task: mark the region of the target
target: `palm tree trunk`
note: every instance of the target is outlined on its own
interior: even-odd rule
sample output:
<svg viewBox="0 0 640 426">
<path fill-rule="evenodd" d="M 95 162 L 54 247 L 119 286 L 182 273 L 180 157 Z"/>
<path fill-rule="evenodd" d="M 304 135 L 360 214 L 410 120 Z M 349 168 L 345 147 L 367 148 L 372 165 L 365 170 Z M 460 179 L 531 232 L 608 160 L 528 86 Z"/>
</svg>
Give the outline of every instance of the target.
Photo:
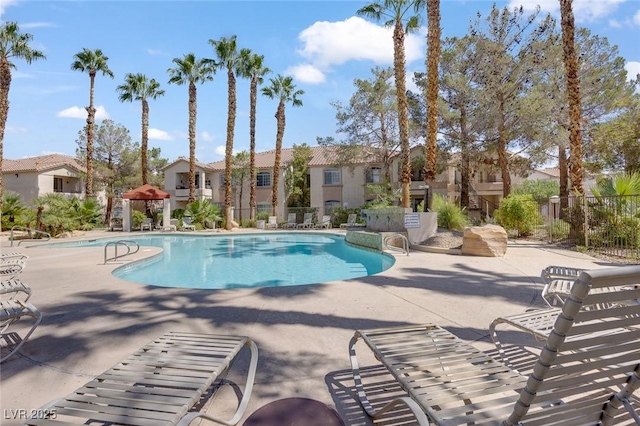
<svg viewBox="0 0 640 426">
<path fill-rule="evenodd" d="M 232 201 L 232 190 L 231 186 L 233 151 L 233 145 L 236 109 L 236 80 L 232 69 L 228 69 L 228 110 L 227 133 L 225 156 L 225 205 L 226 229 L 228 230 L 232 229 L 231 205 Z"/>
<path fill-rule="evenodd" d="M 93 149 L 94 127 L 96 109 L 94 107 L 94 92 L 95 72 L 90 72 L 90 100 L 89 107 L 86 108 L 87 112 L 87 123 L 86 160 L 86 170 L 87 176 L 86 183 L 85 198 L 93 198 Z"/>
<path fill-rule="evenodd" d="M 395 80 L 398 103 L 398 115 L 400 134 L 402 171 L 402 207 L 406 208 L 410 206 L 410 191 L 411 173 L 408 117 L 408 105 L 406 93 L 405 70 L 405 63 L 404 28 L 400 19 L 397 19 L 395 24 L 393 37 L 394 43 L 394 64 Z"/>
<path fill-rule="evenodd" d="M 142 131 L 141 154 L 142 181 L 143 185 L 148 183 L 148 160 L 147 156 L 148 146 L 148 136 L 149 114 L 149 108 L 147 99 L 142 99 Z"/>
<path fill-rule="evenodd" d="M 197 103 L 197 90 L 196 86 L 193 82 L 189 82 L 189 99 L 188 103 L 189 113 L 189 188 L 189 195 L 188 202 L 190 203 L 195 201 L 195 162 L 196 140 L 196 125 Z"/>
<path fill-rule="evenodd" d="M 250 202 L 249 200 L 250 208 L 250 220 L 255 220 L 256 200 L 256 181 L 255 158 L 255 139 L 256 117 L 257 90 L 258 79 L 254 75 L 251 80 L 250 89 Z"/>
<path fill-rule="evenodd" d="M 561 12 L 561 22 L 563 42 L 564 60 L 569 107 L 570 129 L 569 141 L 570 145 L 569 168 L 571 187 L 572 192 L 583 195 L 584 191 L 582 182 L 583 178 L 582 157 L 581 128 L 581 102 L 580 83 L 578 73 L 578 63 L 575 48 L 574 36 L 575 37 L 574 17 L 572 9 L 572 0 L 560 0 Z"/>
<path fill-rule="evenodd" d="M 426 184 L 433 186 L 436 174 L 437 166 L 436 162 L 437 140 L 438 85 L 438 66 L 441 47 L 440 11 L 440 0 L 427 0 L 428 29 L 427 40 L 427 93 L 426 97 L 427 111 L 427 142 L 425 146 L 425 151 L 426 167 L 424 180 Z M 425 200 L 428 209 L 431 210 L 431 200 Z M 468 205 L 468 191 L 466 191 L 466 201 Z"/>
<path fill-rule="evenodd" d="M 11 73 L 8 60 L 3 56 L 0 60 L 0 167 L 3 157 L 3 145 L 5 128 L 8 115 L 9 103 L 9 94 L 11 79 Z M 2 173 L 0 173 L 0 217 L 2 212 L 3 186 Z"/>
<path fill-rule="evenodd" d="M 272 215 L 277 215 L 279 177 L 281 166 L 281 155 L 282 143 L 285 127 L 285 99 L 281 97 L 276 114 L 277 124 L 277 131 L 276 142 L 275 157 L 273 173 L 272 198 Z"/>
</svg>

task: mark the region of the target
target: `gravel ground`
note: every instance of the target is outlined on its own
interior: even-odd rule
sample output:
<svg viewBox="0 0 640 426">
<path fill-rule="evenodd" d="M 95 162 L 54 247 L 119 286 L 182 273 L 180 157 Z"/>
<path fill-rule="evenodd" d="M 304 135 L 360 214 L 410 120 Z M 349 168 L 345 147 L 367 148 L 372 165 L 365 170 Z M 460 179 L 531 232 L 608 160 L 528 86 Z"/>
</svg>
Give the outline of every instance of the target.
<svg viewBox="0 0 640 426">
<path fill-rule="evenodd" d="M 453 231 L 441 228 L 439 228 L 435 235 L 424 241 L 420 244 L 426 246 L 448 248 L 461 248 L 463 240 L 463 232 L 459 231 Z"/>
</svg>

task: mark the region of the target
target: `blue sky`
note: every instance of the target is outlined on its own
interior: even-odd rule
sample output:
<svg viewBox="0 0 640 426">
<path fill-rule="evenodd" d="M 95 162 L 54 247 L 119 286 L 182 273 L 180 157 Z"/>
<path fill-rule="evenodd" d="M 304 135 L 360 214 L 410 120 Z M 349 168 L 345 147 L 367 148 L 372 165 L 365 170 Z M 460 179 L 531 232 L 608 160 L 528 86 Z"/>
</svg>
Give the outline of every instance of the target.
<svg viewBox="0 0 640 426">
<path fill-rule="evenodd" d="M 305 143 L 316 145 L 316 137 L 335 136 L 336 122 L 332 101 L 347 101 L 353 93 L 353 79 L 370 77 L 372 66 L 391 66 L 393 53 L 390 30 L 355 15 L 368 1 L 241 1 L 53 1 L 1 0 L 0 17 L 2 21 L 17 21 L 22 31 L 34 35 L 32 47 L 42 51 L 48 58 L 28 65 L 22 61 L 15 62 L 10 95 L 10 107 L 4 141 L 4 158 L 16 159 L 51 153 L 75 155 L 77 133 L 83 128 L 89 97 L 89 75 L 69 70 L 74 55 L 84 48 L 101 49 L 109 58 L 108 65 L 115 75 L 114 79 L 98 75 L 95 86 L 95 104 L 98 110 L 97 120 L 108 118 L 127 127 L 134 141 L 141 140 L 141 102 L 120 103 L 116 89 L 127 73 L 142 73 L 159 81 L 167 94 L 150 103 L 150 147 L 160 147 L 163 156 L 172 161 L 181 156 L 188 156 L 188 132 L 187 86 L 168 85 L 167 69 L 173 67 L 172 59 L 191 52 L 200 57 L 215 57 L 208 40 L 237 35 L 238 46 L 265 56 L 265 63 L 274 73 L 293 76 L 296 87 L 305 91 L 302 108 L 287 107 L 284 147 Z M 640 74 L 640 0 L 573 0 L 577 23 L 617 45 L 631 75 Z M 223 160 L 226 138 L 227 92 L 226 74 L 219 72 L 210 83 L 198 86 L 197 159 L 203 162 Z M 493 1 L 441 0 L 443 37 L 464 35 L 479 10 L 485 17 Z M 276 101 L 259 95 L 256 137 L 258 151 L 273 149 L 276 135 Z M 249 81 L 238 79 L 238 114 L 235 131 L 234 151 L 249 150 Z M 424 70 L 425 35 L 423 31 L 407 38 L 407 68 L 409 73 Z M 512 0 L 496 2 L 499 7 L 523 5 L 528 11 L 539 5 L 559 19 L 558 0 Z"/>
</svg>

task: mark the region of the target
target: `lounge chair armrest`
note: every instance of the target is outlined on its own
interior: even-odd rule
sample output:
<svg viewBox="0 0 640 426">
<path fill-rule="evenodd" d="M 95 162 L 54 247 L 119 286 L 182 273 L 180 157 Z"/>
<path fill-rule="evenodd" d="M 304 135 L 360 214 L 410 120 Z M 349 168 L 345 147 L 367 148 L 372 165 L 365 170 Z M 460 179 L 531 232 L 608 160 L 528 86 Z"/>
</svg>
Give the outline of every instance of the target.
<svg viewBox="0 0 640 426">
<path fill-rule="evenodd" d="M 197 412 L 190 412 L 177 423 L 177 426 L 188 426 L 191 422 L 197 418 L 200 418 L 228 426 L 236 425 L 240 420 L 246 410 L 253 388 L 257 368 L 258 358 L 258 349 L 256 343 L 247 338 L 245 345 L 249 346 L 251 352 L 251 356 L 248 374 L 247 373 L 246 385 L 239 405 L 235 413 L 231 419 L 226 420 L 215 417 L 205 413 Z"/>
<path fill-rule="evenodd" d="M 628 411 L 632 418 L 635 420 L 636 424 L 640 425 L 640 416 L 634 409 L 632 402 L 629 398 L 626 398 L 622 400 L 623 404 Z"/>
</svg>

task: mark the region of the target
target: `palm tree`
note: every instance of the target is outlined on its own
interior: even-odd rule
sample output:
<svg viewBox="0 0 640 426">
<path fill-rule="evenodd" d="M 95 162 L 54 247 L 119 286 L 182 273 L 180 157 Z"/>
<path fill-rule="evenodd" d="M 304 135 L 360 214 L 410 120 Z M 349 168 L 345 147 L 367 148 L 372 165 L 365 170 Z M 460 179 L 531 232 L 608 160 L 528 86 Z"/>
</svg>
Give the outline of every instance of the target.
<svg viewBox="0 0 640 426">
<path fill-rule="evenodd" d="M 155 100 L 157 97 L 165 95 L 165 91 L 160 89 L 160 83 L 153 79 L 149 80 L 144 74 L 139 73 L 134 75 L 130 73 L 125 76 L 125 83 L 115 89 L 120 92 L 119 99 L 122 102 L 132 102 L 139 99 L 142 103 L 142 131 L 141 154 L 141 159 L 142 181 L 143 185 L 148 183 L 148 161 L 147 157 L 148 145 L 148 136 L 149 110 L 148 99 Z"/>
<path fill-rule="evenodd" d="M 580 82 L 578 75 L 579 67 L 575 47 L 575 32 L 574 17 L 572 9 L 572 0 L 560 0 L 562 37 L 563 41 L 564 61 L 566 77 L 566 83 L 568 95 L 569 113 L 569 128 L 570 132 L 569 139 L 570 151 L 569 166 L 569 170 L 572 192 L 583 195 L 584 191 L 582 182 L 583 178 L 582 157 L 581 129 L 581 105 Z"/>
<path fill-rule="evenodd" d="M 9 108 L 9 93 L 11 81 L 11 69 L 17 67 L 11 60 L 12 58 L 23 59 L 29 64 L 35 60 L 47 58 L 42 52 L 32 49 L 29 45 L 33 38 L 32 34 L 20 34 L 17 22 L 6 22 L 0 29 L 0 161 L 3 157 L 3 146 L 4 134 Z M 0 212 L 2 208 L 3 185 L 2 176 L 0 172 Z"/>
<path fill-rule="evenodd" d="M 394 57 L 394 66 L 395 82 L 398 101 L 398 119 L 400 131 L 402 174 L 402 207 L 406 208 L 410 206 L 410 194 L 411 172 L 409 134 L 408 107 L 405 77 L 406 73 L 405 66 L 405 35 L 418 30 L 420 20 L 419 15 L 407 16 L 412 9 L 417 14 L 424 4 L 424 0 L 378 0 L 358 10 L 357 14 L 379 21 L 383 20 L 386 27 L 393 27 Z M 406 19 L 406 26 L 402 25 Z"/>
<path fill-rule="evenodd" d="M 435 179 L 437 167 L 436 161 L 437 139 L 437 129 L 438 91 L 438 70 L 441 47 L 440 6 L 440 0 L 427 0 L 428 31 L 427 36 L 427 93 L 426 97 L 427 113 L 427 140 L 425 146 L 425 159 L 426 159 L 424 180 L 426 184 L 432 184 Z M 428 210 L 431 206 L 430 199 L 424 201 Z"/>
<path fill-rule="evenodd" d="M 104 75 L 114 78 L 113 72 L 109 69 L 107 64 L 108 58 L 100 49 L 90 50 L 85 48 L 74 56 L 74 61 L 71 66 L 71 70 L 88 73 L 90 77 L 90 100 L 89 105 L 86 109 L 88 114 L 86 122 L 87 122 L 86 130 L 87 134 L 86 147 L 86 171 L 87 175 L 86 186 L 86 198 L 91 198 L 93 195 L 93 142 L 95 114 L 96 110 L 94 106 L 94 87 L 96 74 L 100 72 Z"/>
<path fill-rule="evenodd" d="M 214 64 L 216 69 L 226 69 L 228 80 L 228 108 L 227 131 L 225 154 L 225 207 L 226 229 L 230 230 L 232 227 L 231 206 L 232 198 L 232 184 L 231 180 L 232 176 L 233 149 L 234 133 L 236 114 L 236 80 L 235 73 L 241 70 L 243 65 L 242 58 L 237 49 L 236 36 L 228 38 L 223 37 L 219 40 L 210 39 L 209 42 L 214 48 L 217 58 Z"/>
<path fill-rule="evenodd" d="M 196 139 L 197 90 L 196 84 L 201 84 L 208 81 L 212 81 L 215 70 L 212 66 L 211 61 L 207 59 L 197 59 L 193 53 L 189 53 L 182 58 L 174 58 L 173 62 L 177 67 L 166 70 L 170 76 L 169 83 L 180 85 L 188 84 L 189 100 L 188 99 L 189 119 L 188 129 L 189 135 L 189 202 L 195 201 L 195 161 Z"/>
<path fill-rule="evenodd" d="M 277 129 L 275 158 L 273 171 L 272 194 L 272 215 L 276 215 L 278 200 L 278 193 L 279 177 L 281 165 L 281 155 L 282 143 L 285 127 L 285 106 L 286 102 L 290 102 L 294 106 L 302 106 L 302 102 L 298 97 L 304 94 L 304 90 L 296 90 L 292 77 L 285 77 L 279 74 L 278 77 L 270 79 L 270 86 L 262 88 L 262 94 L 271 99 L 278 99 L 279 103 L 275 117 L 277 121 Z"/>
<path fill-rule="evenodd" d="M 263 77 L 272 71 L 268 68 L 263 66 L 264 56 L 251 53 L 250 49 L 241 49 L 241 55 L 243 59 L 242 75 L 246 78 L 250 78 L 250 168 L 250 198 L 249 202 L 250 208 L 250 220 L 255 219 L 256 203 L 256 179 L 255 156 L 255 137 L 256 119 L 257 89 L 258 85 L 263 83 Z"/>
</svg>

